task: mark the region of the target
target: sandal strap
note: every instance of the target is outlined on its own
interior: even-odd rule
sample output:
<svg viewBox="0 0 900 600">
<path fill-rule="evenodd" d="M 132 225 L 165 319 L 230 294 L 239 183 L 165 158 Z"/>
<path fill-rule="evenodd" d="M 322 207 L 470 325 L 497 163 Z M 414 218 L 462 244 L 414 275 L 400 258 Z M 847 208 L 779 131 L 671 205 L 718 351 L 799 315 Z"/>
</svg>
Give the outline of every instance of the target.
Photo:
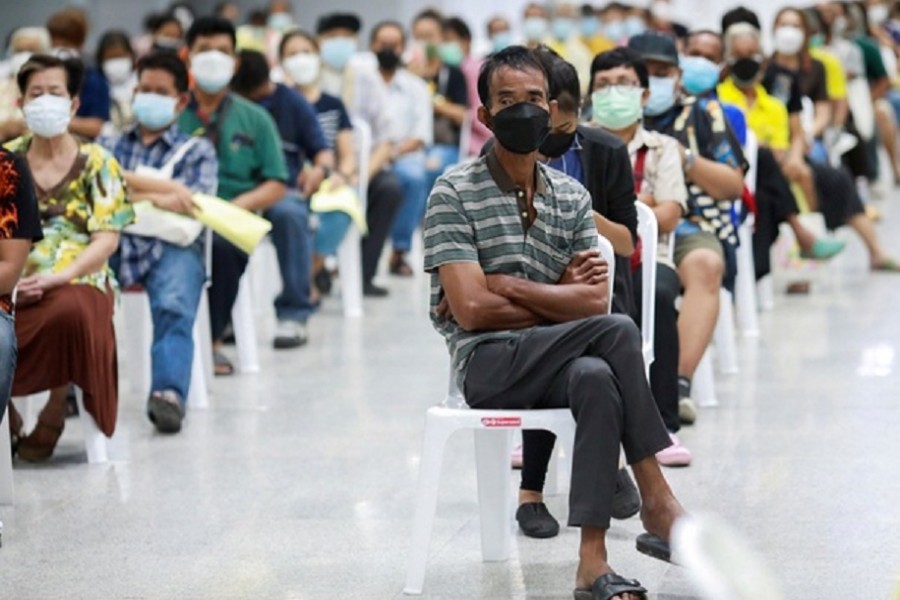
<svg viewBox="0 0 900 600">
<path fill-rule="evenodd" d="M 647 590 L 635 579 L 627 579 L 613 572 L 599 576 L 594 582 L 592 586 L 592 592 L 595 600 L 609 600 L 620 594 L 629 593 L 640 595 L 646 599 Z"/>
</svg>

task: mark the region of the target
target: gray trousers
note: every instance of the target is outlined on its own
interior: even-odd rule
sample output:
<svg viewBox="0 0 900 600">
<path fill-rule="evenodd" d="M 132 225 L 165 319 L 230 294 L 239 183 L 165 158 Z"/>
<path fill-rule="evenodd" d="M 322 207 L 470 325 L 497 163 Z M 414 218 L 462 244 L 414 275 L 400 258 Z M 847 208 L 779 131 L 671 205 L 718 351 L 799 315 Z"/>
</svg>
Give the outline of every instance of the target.
<svg viewBox="0 0 900 600">
<path fill-rule="evenodd" d="M 629 463 L 633 464 L 653 455 L 671 444 L 645 377 L 639 330 L 629 317 L 622 315 L 606 315 L 532 329 L 513 339 L 484 342 L 477 346 L 467 367 L 464 392 L 468 405 L 480 409 L 537 409 L 570 408 L 576 422 L 568 525 L 608 528 L 621 444 Z"/>
</svg>

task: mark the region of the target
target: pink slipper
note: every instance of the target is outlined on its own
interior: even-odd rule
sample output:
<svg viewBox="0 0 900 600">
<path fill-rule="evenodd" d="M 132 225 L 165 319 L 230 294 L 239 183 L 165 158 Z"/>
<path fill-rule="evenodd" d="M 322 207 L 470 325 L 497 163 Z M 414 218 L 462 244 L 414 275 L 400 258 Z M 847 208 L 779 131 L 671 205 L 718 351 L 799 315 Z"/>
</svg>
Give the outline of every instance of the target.
<svg viewBox="0 0 900 600">
<path fill-rule="evenodd" d="M 687 448 L 683 446 L 678 438 L 670 432 L 669 436 L 672 441 L 672 445 L 657 453 L 656 457 L 660 465 L 671 467 L 686 467 L 690 465 L 692 461 L 692 454 Z"/>
</svg>

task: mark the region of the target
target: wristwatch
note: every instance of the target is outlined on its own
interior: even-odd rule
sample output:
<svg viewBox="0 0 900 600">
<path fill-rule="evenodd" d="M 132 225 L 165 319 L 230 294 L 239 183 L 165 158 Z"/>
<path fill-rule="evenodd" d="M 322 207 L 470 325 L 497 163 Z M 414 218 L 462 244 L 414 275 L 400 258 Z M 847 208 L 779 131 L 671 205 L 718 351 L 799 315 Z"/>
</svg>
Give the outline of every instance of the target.
<svg viewBox="0 0 900 600">
<path fill-rule="evenodd" d="M 696 161 L 696 155 L 690 148 L 684 150 L 683 172 L 686 173 L 691 170 L 694 165 Z"/>
</svg>

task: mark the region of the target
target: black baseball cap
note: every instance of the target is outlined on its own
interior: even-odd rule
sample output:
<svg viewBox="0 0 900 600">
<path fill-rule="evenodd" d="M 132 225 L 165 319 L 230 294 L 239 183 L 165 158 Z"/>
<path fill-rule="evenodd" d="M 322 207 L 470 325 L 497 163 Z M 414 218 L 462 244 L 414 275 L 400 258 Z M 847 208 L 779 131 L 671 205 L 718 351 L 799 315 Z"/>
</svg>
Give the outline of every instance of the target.
<svg viewBox="0 0 900 600">
<path fill-rule="evenodd" d="M 361 30 L 361 21 L 359 17 L 351 13 L 333 13 L 321 16 L 316 24 L 316 33 L 321 34 L 336 29 L 346 29 L 351 31 L 356 34 Z"/>
<path fill-rule="evenodd" d="M 638 52 L 644 60 L 654 60 L 678 66 L 679 62 L 678 53 L 674 39 L 668 35 L 656 32 L 647 32 L 631 37 L 628 43 L 628 47 Z"/>
</svg>

